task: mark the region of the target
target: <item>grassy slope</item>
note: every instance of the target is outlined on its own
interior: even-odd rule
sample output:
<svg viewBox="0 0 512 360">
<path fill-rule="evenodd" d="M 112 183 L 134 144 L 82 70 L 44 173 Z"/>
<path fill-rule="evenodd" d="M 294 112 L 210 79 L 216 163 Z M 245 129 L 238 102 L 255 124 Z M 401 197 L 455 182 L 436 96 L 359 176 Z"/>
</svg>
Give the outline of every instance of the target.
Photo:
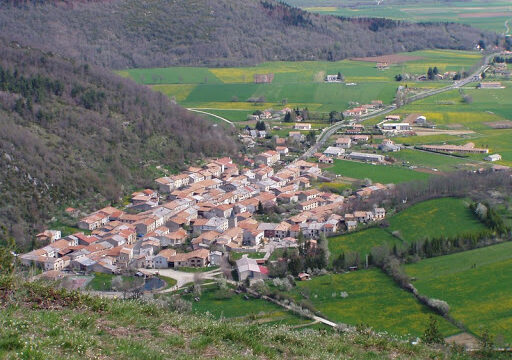
<svg viewBox="0 0 512 360">
<path fill-rule="evenodd" d="M 103 300 L 96 298 L 72 297 L 31 287 L 30 292 L 23 288 L 12 291 L 8 303 L 3 302 L 0 314 L 0 358 L 56 359 L 108 358 L 113 359 L 168 359 L 170 354 L 177 359 L 229 358 L 270 359 L 293 358 L 328 359 L 332 358 L 371 359 L 392 357 L 396 359 L 425 359 L 442 356 L 440 350 L 400 343 L 389 339 L 363 335 L 341 335 L 309 330 L 293 331 L 285 327 L 260 327 L 243 323 L 220 321 L 201 316 L 174 313 L 156 305 L 145 305 L 135 301 Z M 469 354 L 462 356 L 458 359 L 469 358 Z"/>
<path fill-rule="evenodd" d="M 485 328 L 493 335 L 504 340 L 508 344 L 512 343 L 512 286 L 512 274 L 510 270 L 512 266 L 512 242 L 501 244 L 456 254 L 424 260 L 418 263 L 406 266 L 406 272 L 417 279 L 414 284 L 420 292 L 428 296 L 445 300 L 451 307 L 451 314 L 454 318 L 463 322 L 474 333 L 481 334 Z"/>
<path fill-rule="evenodd" d="M 426 237 L 451 236 L 482 230 L 486 227 L 476 218 L 466 206 L 462 199 L 450 198 L 442 198 L 427 201 L 414 205 L 407 209 L 388 219 L 390 226 L 384 229 L 380 228 L 373 228 L 337 237 L 329 238 L 329 248 L 333 259 L 342 252 L 353 251 L 365 254 L 369 252 L 372 247 L 386 243 L 393 244 L 401 241 L 390 234 L 395 231 L 399 231 L 403 239 L 407 242 L 416 241 Z"/>
<path fill-rule="evenodd" d="M 316 277 L 309 281 L 299 282 L 295 291 L 295 297 L 302 297 L 296 293 L 306 291 L 309 295 L 310 300 L 317 309 L 330 320 L 355 325 L 362 323 L 373 328 L 378 331 L 384 331 L 405 336 L 420 336 L 424 331 L 428 318 L 432 313 L 414 299 L 412 295 L 400 289 L 392 280 L 378 269 Z M 458 329 L 440 317 L 438 317 L 441 332 L 446 336 L 457 333 Z M 340 296 L 340 292 L 346 292 L 349 296 L 344 299 Z"/>
</svg>

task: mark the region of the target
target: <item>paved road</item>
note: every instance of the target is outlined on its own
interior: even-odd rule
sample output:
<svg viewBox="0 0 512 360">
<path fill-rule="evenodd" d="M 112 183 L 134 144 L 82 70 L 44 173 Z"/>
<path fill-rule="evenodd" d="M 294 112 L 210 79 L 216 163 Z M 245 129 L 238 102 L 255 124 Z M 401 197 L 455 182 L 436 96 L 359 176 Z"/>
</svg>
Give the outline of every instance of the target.
<svg viewBox="0 0 512 360">
<path fill-rule="evenodd" d="M 187 110 L 194 112 L 195 112 L 212 116 L 221 120 L 229 124 L 234 127 L 235 126 L 233 122 L 232 122 L 227 119 L 212 113 L 210 113 L 205 111 L 192 108 L 187 108 Z"/>
<path fill-rule="evenodd" d="M 480 75 L 488 68 L 490 60 L 500 53 L 493 53 L 485 57 L 482 65 L 471 75 L 454 83 L 442 88 L 430 90 L 413 96 L 407 99 L 408 104 L 409 103 L 416 101 L 451 90 L 460 88 L 472 82 L 480 80 Z M 323 129 L 321 133 L 317 138 L 317 142 L 313 145 L 300 156 L 299 159 L 306 159 L 310 157 L 320 149 L 330 137 L 336 133 L 344 124 L 342 121 L 329 127 Z M 383 109 L 359 118 L 358 123 L 375 117 L 384 115 L 397 109 L 397 105 L 390 105 Z"/>
</svg>

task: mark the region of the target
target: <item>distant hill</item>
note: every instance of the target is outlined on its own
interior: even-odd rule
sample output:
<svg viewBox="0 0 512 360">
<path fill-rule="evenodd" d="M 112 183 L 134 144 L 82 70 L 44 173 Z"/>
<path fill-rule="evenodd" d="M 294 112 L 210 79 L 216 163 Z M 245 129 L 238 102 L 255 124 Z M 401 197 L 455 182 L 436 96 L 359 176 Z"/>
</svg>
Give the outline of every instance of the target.
<svg viewBox="0 0 512 360">
<path fill-rule="evenodd" d="M 194 0 L 180 1 L 158 0 L 146 1 L 132 0 L 90 1 L 11 0 L 0 2 L 0 32 L 5 38 L 81 60 L 116 69 L 139 67 L 161 67 L 173 65 L 202 65 L 217 66 L 254 64 L 267 60 L 337 60 L 349 57 L 361 57 L 432 48 L 471 49 L 481 40 L 487 44 L 497 42 L 497 35 L 454 23 L 424 23 L 414 24 L 384 19 L 351 19 L 313 14 L 272 0 Z"/>
<path fill-rule="evenodd" d="M 184 167 L 186 161 L 208 156 L 235 154 L 236 143 L 224 130 L 171 103 L 167 97 L 99 68 L 35 50 L 22 48 L 0 41 L 0 225 L 5 225 L 23 247 L 30 233 L 39 230 L 44 222 L 53 216 L 55 210 L 74 203 L 80 208 L 97 207 L 105 202 L 116 201 L 134 187 L 148 186 L 158 174 L 156 168 L 160 165 L 170 170 Z"/>
</svg>

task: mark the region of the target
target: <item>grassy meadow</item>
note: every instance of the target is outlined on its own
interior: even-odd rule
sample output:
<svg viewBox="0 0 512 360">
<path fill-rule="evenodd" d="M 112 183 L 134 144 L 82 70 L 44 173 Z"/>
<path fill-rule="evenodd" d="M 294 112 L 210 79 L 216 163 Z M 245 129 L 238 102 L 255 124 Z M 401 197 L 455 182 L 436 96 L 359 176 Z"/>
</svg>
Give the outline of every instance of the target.
<svg viewBox="0 0 512 360">
<path fill-rule="evenodd" d="M 464 199 L 452 198 L 441 198 L 418 203 L 388 218 L 389 227 L 385 228 L 375 227 L 335 237 L 329 238 L 329 248 L 332 260 L 343 252 L 357 252 L 363 256 L 369 253 L 372 247 L 387 244 L 391 247 L 404 241 L 410 243 L 427 237 L 431 238 L 442 236 L 450 237 L 462 234 L 484 230 L 485 226 L 476 218 L 466 205 Z M 399 235 L 400 239 L 392 234 L 393 233 Z"/>
<path fill-rule="evenodd" d="M 429 174 L 412 170 L 399 165 L 373 165 L 370 163 L 364 163 L 360 162 L 336 159 L 333 165 L 326 170 L 345 177 L 359 179 L 363 179 L 368 178 L 375 182 L 386 184 L 391 183 L 397 183 L 415 180 L 425 180 L 431 175 Z"/>
<path fill-rule="evenodd" d="M 224 296 L 225 292 L 220 292 L 216 284 L 203 285 L 199 301 L 194 301 L 192 294 L 184 295 L 183 298 L 192 302 L 192 311 L 198 314 L 208 314 L 217 319 L 223 318 L 239 322 L 251 322 L 264 325 L 277 325 L 277 324 L 294 326 L 299 325 L 308 325 L 313 320 L 301 317 L 277 305 L 264 300 L 250 297 L 246 300 L 243 294 L 236 294 L 232 291 L 229 296 Z"/>
<path fill-rule="evenodd" d="M 433 313 L 416 301 L 412 295 L 399 288 L 389 277 L 377 269 L 329 275 L 315 277 L 309 281 L 298 282 L 297 287 L 292 290 L 292 296 L 299 300 L 306 295 L 315 308 L 331 321 L 355 325 L 363 324 L 369 326 L 378 331 L 386 331 L 397 335 L 417 337 L 423 334 L 429 317 Z M 442 334 L 446 336 L 455 334 L 460 331 L 441 317 L 434 314 L 438 320 Z M 341 292 L 346 292 L 348 296 L 343 298 Z"/>
<path fill-rule="evenodd" d="M 446 156 L 439 154 L 408 149 L 404 149 L 390 155 L 399 162 L 405 162 L 409 165 L 421 166 L 422 167 L 435 168 L 441 171 L 448 171 L 461 167 L 469 161 L 466 159 Z"/>
<path fill-rule="evenodd" d="M 478 335 L 482 334 L 484 330 L 488 330 L 497 340 L 507 344 L 512 344 L 512 271 L 512 242 L 501 244 L 450 255 L 428 259 L 406 266 L 406 272 L 416 279 L 414 284 L 420 292 L 428 296 L 447 301 L 451 309 L 450 313 L 456 319 L 468 327 L 470 331 Z"/>
</svg>

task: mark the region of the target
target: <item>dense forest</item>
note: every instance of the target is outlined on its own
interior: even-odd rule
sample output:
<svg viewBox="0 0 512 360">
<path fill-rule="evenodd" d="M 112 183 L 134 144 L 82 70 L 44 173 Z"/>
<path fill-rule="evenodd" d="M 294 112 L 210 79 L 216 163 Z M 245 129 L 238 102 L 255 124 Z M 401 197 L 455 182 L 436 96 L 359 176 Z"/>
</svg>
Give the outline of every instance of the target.
<svg viewBox="0 0 512 360">
<path fill-rule="evenodd" d="M 131 0 L 117 0 L 103 1 L 11 0 L 0 2 L 0 32 L 4 37 L 17 42 L 109 68 L 162 67 L 173 65 L 199 65 L 218 66 L 255 64 L 267 60 L 337 60 L 349 57 L 379 55 L 430 48 L 471 49 L 481 40 L 488 45 L 501 41 L 496 34 L 487 33 L 461 24 L 415 24 L 383 19 L 352 19 L 312 14 L 273 0 L 194 0 L 180 1 L 158 0 L 149 1 Z"/>
<path fill-rule="evenodd" d="M 0 194 L 0 224 L 14 236 L 20 245 L 52 216 L 55 210 L 71 205 L 84 209 L 97 207 L 107 202 L 115 202 L 130 189 L 151 184 L 159 165 L 171 170 L 185 166 L 187 160 L 199 159 L 204 156 L 228 155 L 236 153 L 236 143 L 224 130 L 171 103 L 167 97 L 115 75 L 108 71 L 37 50 L 23 48 L 0 41 Z"/>
</svg>

